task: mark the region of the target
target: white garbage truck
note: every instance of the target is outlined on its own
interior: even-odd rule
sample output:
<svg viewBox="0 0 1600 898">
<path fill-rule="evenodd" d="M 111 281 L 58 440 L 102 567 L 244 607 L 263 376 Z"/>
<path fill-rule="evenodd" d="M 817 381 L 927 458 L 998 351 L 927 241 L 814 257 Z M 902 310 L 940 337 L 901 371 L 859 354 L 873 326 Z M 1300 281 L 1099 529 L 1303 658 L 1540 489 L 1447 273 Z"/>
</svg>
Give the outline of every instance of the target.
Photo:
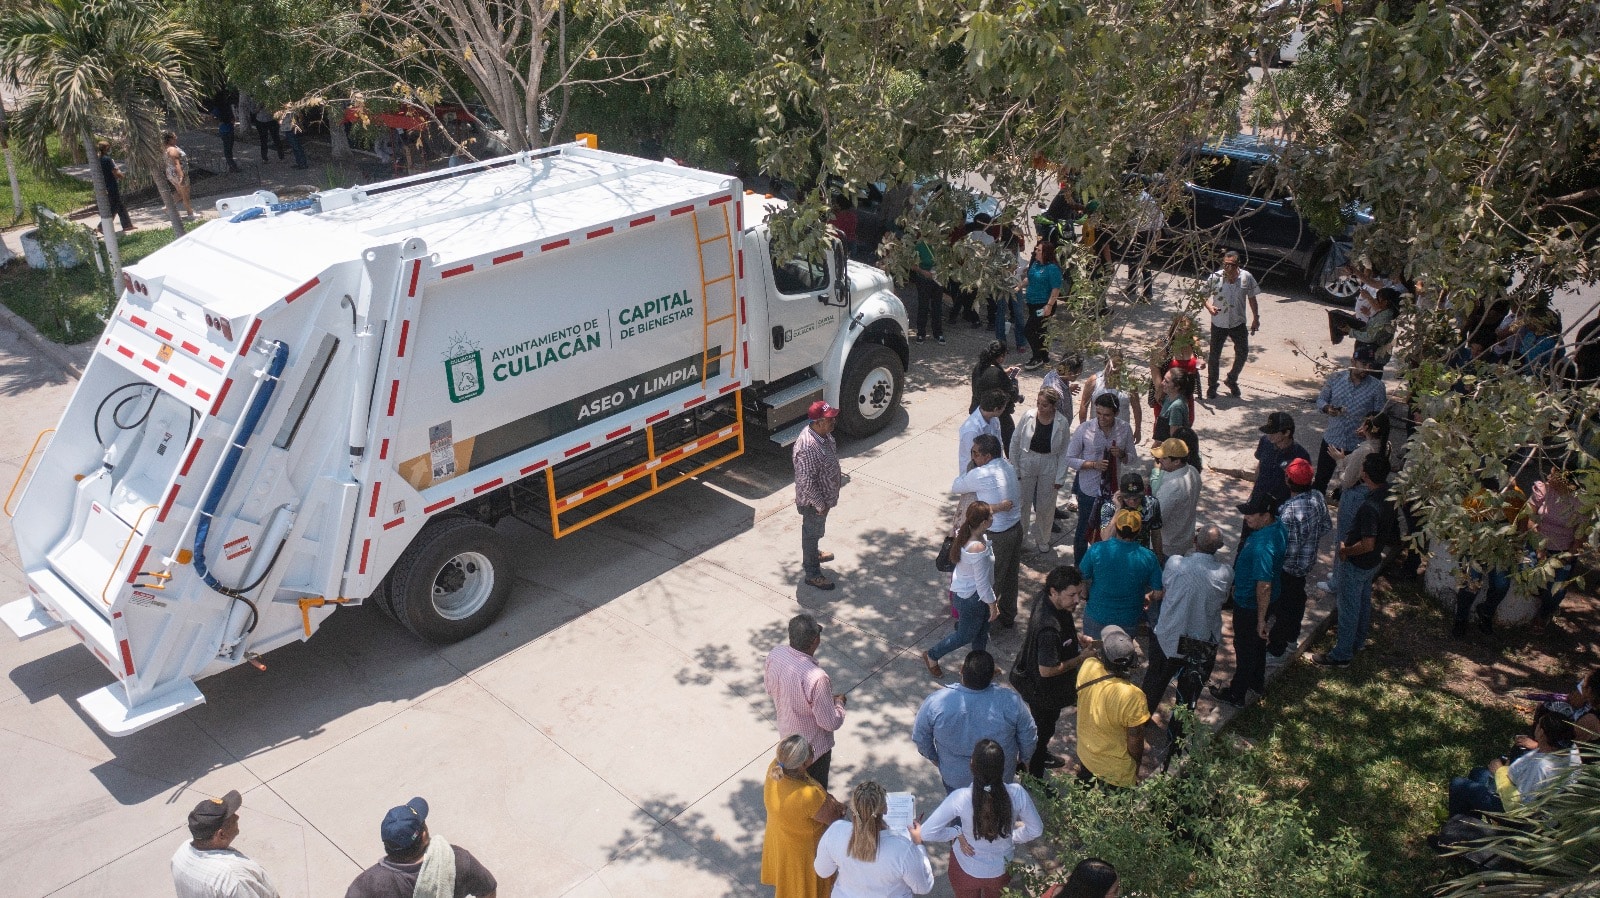
<svg viewBox="0 0 1600 898">
<path fill-rule="evenodd" d="M 128 734 L 205 701 L 195 682 L 312 633 L 338 606 L 374 602 L 421 638 L 448 643 L 483 630 L 506 604 L 517 553 L 496 522 L 514 515 L 560 537 L 742 454 L 752 415 L 779 443 L 792 439 L 816 398 L 840 407 L 843 432 L 863 436 L 884 426 L 898 405 L 909 360 L 906 311 L 882 271 L 847 260 L 837 241 L 823 260 L 774 258 L 765 221 L 776 204 L 723 175 L 601 151 L 590 140 L 284 203 L 267 193 L 219 201 L 219 217 L 125 270 L 119 302 L 55 431 L 41 433 L 6 501 L 30 595 L 0 607 L 0 618 L 22 639 L 65 625 L 117 678 L 77 702 L 107 734 Z"/>
</svg>

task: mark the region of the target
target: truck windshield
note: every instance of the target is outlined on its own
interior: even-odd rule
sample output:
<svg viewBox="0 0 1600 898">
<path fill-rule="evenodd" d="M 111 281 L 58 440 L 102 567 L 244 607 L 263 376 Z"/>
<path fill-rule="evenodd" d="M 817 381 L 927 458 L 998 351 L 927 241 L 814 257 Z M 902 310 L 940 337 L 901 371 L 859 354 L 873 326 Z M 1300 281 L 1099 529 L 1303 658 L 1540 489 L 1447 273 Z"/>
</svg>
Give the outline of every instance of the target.
<svg viewBox="0 0 1600 898">
<path fill-rule="evenodd" d="M 821 259 L 815 261 L 799 258 L 794 258 L 781 262 L 775 255 L 772 260 L 774 285 L 781 294 L 797 294 L 814 292 L 826 289 L 829 282 L 827 266 Z"/>
</svg>

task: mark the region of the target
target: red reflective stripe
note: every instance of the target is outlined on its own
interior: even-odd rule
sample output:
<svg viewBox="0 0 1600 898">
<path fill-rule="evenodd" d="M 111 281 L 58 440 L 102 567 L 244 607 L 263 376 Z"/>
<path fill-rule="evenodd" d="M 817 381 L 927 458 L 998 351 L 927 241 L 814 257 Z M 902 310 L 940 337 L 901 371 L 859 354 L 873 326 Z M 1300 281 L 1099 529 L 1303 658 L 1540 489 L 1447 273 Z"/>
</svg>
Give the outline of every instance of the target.
<svg viewBox="0 0 1600 898">
<path fill-rule="evenodd" d="M 646 423 L 649 424 L 653 424 L 668 417 L 670 413 L 667 411 L 661 411 L 654 415 L 648 417 Z"/>
<path fill-rule="evenodd" d="M 541 252 L 549 251 L 570 245 L 570 239 L 562 239 L 541 245 Z"/>
<path fill-rule="evenodd" d="M 404 358 L 408 339 L 409 329 L 409 319 L 402 321 L 402 328 L 398 342 L 397 357 Z"/>
<path fill-rule="evenodd" d="M 130 677 L 135 674 L 135 668 L 128 639 L 124 638 L 119 643 L 122 658 L 126 675 Z"/>
<path fill-rule="evenodd" d="M 142 366 L 153 372 L 159 373 L 160 369 L 160 366 L 146 359 L 141 361 Z"/>
<path fill-rule="evenodd" d="M 316 286 L 320 282 L 319 278 L 315 277 L 286 296 L 284 302 L 287 304 L 291 303 Z"/>
<path fill-rule="evenodd" d="M 695 397 L 684 403 L 684 408 L 687 409 L 699 404 L 707 398 L 704 394 L 699 396 Z"/>
<path fill-rule="evenodd" d="M 159 523 L 165 520 L 172 506 L 181 486 L 175 484 L 170 490 L 158 514 L 157 521 Z"/>
<path fill-rule="evenodd" d="M 398 388 L 400 384 L 398 380 L 392 381 L 390 395 L 387 410 L 387 416 L 392 417 L 397 403 Z"/>
<path fill-rule="evenodd" d="M 368 539 L 363 541 L 362 551 L 358 571 L 361 575 L 366 573 L 371 540 Z"/>
<path fill-rule="evenodd" d="M 181 388 L 187 388 L 187 382 L 182 378 L 174 374 L 170 373 L 167 376 L 170 381 Z"/>
<path fill-rule="evenodd" d="M 607 441 L 614 439 L 631 431 L 632 427 L 628 426 L 607 434 L 605 438 Z"/>
<path fill-rule="evenodd" d="M 211 394 L 207 391 L 197 388 L 195 391 L 196 396 L 203 401 L 207 401 L 211 399 Z"/>
<path fill-rule="evenodd" d="M 570 457 L 587 450 L 593 445 L 589 442 L 586 442 L 578 446 L 571 448 L 564 453 L 564 457 Z"/>
<path fill-rule="evenodd" d="M 670 210 L 670 215 L 674 216 L 693 211 L 695 205 L 692 204 Z"/>
<path fill-rule="evenodd" d="M 214 355 L 213 355 L 208 358 L 208 362 L 219 369 L 225 368 L 225 362 L 221 359 Z"/>
<path fill-rule="evenodd" d="M 386 531 L 390 530 L 404 523 L 404 517 L 398 518 L 384 524 L 382 529 Z"/>
<path fill-rule="evenodd" d="M 614 232 L 614 228 L 609 226 L 594 231 L 588 232 L 586 236 L 587 239 L 594 239 L 608 235 Z"/>
<path fill-rule="evenodd" d="M 199 347 L 187 341 L 181 341 L 181 348 L 192 355 L 198 356 L 200 351 Z"/>
<path fill-rule="evenodd" d="M 144 328 L 148 327 L 147 321 L 137 316 L 130 316 L 128 320 L 136 326 L 140 328 Z"/>
<path fill-rule="evenodd" d="M 504 483 L 504 478 L 498 478 L 474 488 L 473 492 L 475 495 L 497 487 Z"/>
<path fill-rule="evenodd" d="M 736 252 L 737 258 L 738 274 L 740 279 L 743 279 L 744 275 L 744 261 L 742 248 Z"/>
<path fill-rule="evenodd" d="M 455 503 L 455 497 L 449 497 L 445 499 L 424 507 L 424 514 L 430 514 Z"/>
<path fill-rule="evenodd" d="M 493 258 L 492 264 L 496 265 L 521 259 L 524 254 L 521 250 Z"/>
<path fill-rule="evenodd" d="M 132 350 L 126 346 L 118 345 L 117 350 L 119 353 L 130 359 L 134 358 L 134 354 Z"/>
<path fill-rule="evenodd" d="M 653 214 L 636 219 L 631 220 L 628 227 L 635 227 L 654 222 L 657 217 Z"/>
<path fill-rule="evenodd" d="M 173 340 L 174 336 L 172 333 L 162 328 L 158 327 L 154 329 L 154 334 L 163 340 L 169 341 Z"/>
<path fill-rule="evenodd" d="M 445 270 L 440 274 L 441 278 L 448 278 L 473 271 L 474 266 L 471 263 L 454 268 Z"/>
<path fill-rule="evenodd" d="M 137 557 L 132 569 L 131 569 L 126 582 L 130 584 L 135 582 L 140 571 L 142 569 L 151 549 L 150 545 L 146 544 L 141 550 Z"/>
<path fill-rule="evenodd" d="M 715 198 L 710 201 L 709 205 L 714 206 L 728 202 L 733 198 L 731 194 Z"/>
<path fill-rule="evenodd" d="M 233 380 L 230 378 L 225 380 L 216 399 L 209 414 L 214 417 L 218 415 L 231 387 Z"/>
<path fill-rule="evenodd" d="M 724 386 L 719 391 L 718 395 L 723 395 L 739 387 L 739 383 L 735 382 Z"/>
<path fill-rule="evenodd" d="M 739 297 L 740 324 L 746 324 L 746 313 L 745 296 L 741 293 Z M 742 250 L 740 263 L 742 272 Z"/>
<path fill-rule="evenodd" d="M 231 548 L 235 546 L 248 541 L 250 536 L 242 536 L 224 543 L 224 548 Z"/>
<path fill-rule="evenodd" d="M 180 477 L 187 476 L 194 462 L 203 443 L 203 439 L 197 439 L 192 446 L 179 472 Z"/>
<path fill-rule="evenodd" d="M 416 294 L 416 290 L 420 273 L 421 260 L 417 260 L 414 264 L 408 288 L 408 296 L 414 297 Z"/>
<path fill-rule="evenodd" d="M 390 440 L 386 438 L 381 441 L 379 456 L 380 460 L 385 460 L 387 457 Z"/>
<path fill-rule="evenodd" d="M 528 475 L 544 467 L 548 464 L 548 460 L 541 460 L 521 469 L 519 473 L 523 475 Z"/>
<path fill-rule="evenodd" d="M 374 517 L 377 509 L 381 488 L 381 482 L 374 482 L 369 511 L 369 517 Z"/>
<path fill-rule="evenodd" d="M 261 323 L 259 318 L 253 321 L 240 347 L 238 355 L 242 356 L 248 352 L 259 329 Z"/>
</svg>

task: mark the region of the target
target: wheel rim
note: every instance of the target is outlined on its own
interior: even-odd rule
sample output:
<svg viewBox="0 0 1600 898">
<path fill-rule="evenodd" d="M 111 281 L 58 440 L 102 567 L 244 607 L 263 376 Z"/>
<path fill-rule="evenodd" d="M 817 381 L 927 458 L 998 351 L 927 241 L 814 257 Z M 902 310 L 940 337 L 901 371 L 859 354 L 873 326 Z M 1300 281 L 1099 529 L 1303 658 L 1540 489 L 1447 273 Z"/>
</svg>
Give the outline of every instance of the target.
<svg viewBox="0 0 1600 898">
<path fill-rule="evenodd" d="M 858 395 L 858 411 L 863 419 L 873 420 L 885 413 L 891 404 L 894 393 L 894 376 L 887 366 L 878 366 L 870 371 L 863 379 Z"/>
<path fill-rule="evenodd" d="M 1352 298 L 1362 289 L 1359 280 L 1352 275 L 1338 276 L 1339 266 L 1335 262 L 1333 253 L 1329 252 L 1323 265 L 1320 279 L 1322 288 L 1325 292 L 1334 297 L 1342 300 Z"/>
<path fill-rule="evenodd" d="M 434 578 L 432 586 L 432 601 L 435 611 L 444 619 L 458 621 L 471 617 L 486 605 L 493 590 L 495 579 L 493 565 L 485 555 L 474 552 L 462 552 L 453 557 L 444 564 Z"/>
</svg>

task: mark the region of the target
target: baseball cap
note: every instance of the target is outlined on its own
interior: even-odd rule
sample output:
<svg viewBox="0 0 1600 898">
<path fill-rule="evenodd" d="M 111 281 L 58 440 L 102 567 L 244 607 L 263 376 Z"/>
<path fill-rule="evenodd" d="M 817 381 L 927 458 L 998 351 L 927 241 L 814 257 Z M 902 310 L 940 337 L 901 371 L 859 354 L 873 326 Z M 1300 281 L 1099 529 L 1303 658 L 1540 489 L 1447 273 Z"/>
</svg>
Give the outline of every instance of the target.
<svg viewBox="0 0 1600 898">
<path fill-rule="evenodd" d="M 1306 459 L 1296 458 L 1289 463 L 1286 469 L 1286 477 L 1289 483 L 1298 486 L 1308 486 L 1314 481 L 1314 469 Z"/>
<path fill-rule="evenodd" d="M 1141 474 L 1135 471 L 1130 471 L 1121 475 L 1120 488 L 1122 492 L 1130 494 L 1143 494 L 1146 489 L 1145 481 Z"/>
<path fill-rule="evenodd" d="M 1142 516 L 1139 511 L 1128 509 L 1121 509 L 1114 514 L 1112 522 L 1115 531 L 1137 533 L 1142 527 Z"/>
<path fill-rule="evenodd" d="M 1249 515 L 1265 513 L 1275 513 L 1275 507 L 1269 496 L 1252 496 L 1248 501 L 1237 505 L 1237 510 L 1244 515 Z"/>
<path fill-rule="evenodd" d="M 381 838 L 386 851 L 391 854 L 398 854 L 414 849 L 421 837 L 429 810 L 427 802 L 422 797 L 414 797 L 404 805 L 391 808 L 385 816 L 381 825 Z"/>
<path fill-rule="evenodd" d="M 210 839 L 242 805 L 242 798 L 238 790 L 232 790 L 222 797 L 204 800 L 198 803 L 190 813 L 187 821 L 192 837 L 196 839 Z"/>
<path fill-rule="evenodd" d="M 1295 430 L 1295 423 L 1293 417 L 1285 412 L 1273 412 L 1268 415 L 1267 423 L 1259 428 L 1263 434 L 1273 434 Z"/>
<path fill-rule="evenodd" d="M 1357 343 L 1352 354 L 1352 365 L 1363 369 L 1372 370 L 1376 368 L 1376 348 L 1370 344 Z"/>
<path fill-rule="evenodd" d="M 1113 662 L 1129 661 L 1137 656 L 1137 647 L 1134 641 L 1122 627 L 1110 625 L 1103 628 L 1100 639 L 1106 660 Z"/>
<path fill-rule="evenodd" d="M 840 414 L 840 411 L 823 400 L 819 400 L 812 403 L 808 412 L 808 417 L 810 421 L 835 418 Z"/>
<path fill-rule="evenodd" d="M 1161 443 L 1152 451 L 1152 455 L 1158 459 L 1171 458 L 1186 458 L 1190 454 L 1188 445 L 1183 440 L 1176 438 L 1169 438 Z"/>
</svg>

